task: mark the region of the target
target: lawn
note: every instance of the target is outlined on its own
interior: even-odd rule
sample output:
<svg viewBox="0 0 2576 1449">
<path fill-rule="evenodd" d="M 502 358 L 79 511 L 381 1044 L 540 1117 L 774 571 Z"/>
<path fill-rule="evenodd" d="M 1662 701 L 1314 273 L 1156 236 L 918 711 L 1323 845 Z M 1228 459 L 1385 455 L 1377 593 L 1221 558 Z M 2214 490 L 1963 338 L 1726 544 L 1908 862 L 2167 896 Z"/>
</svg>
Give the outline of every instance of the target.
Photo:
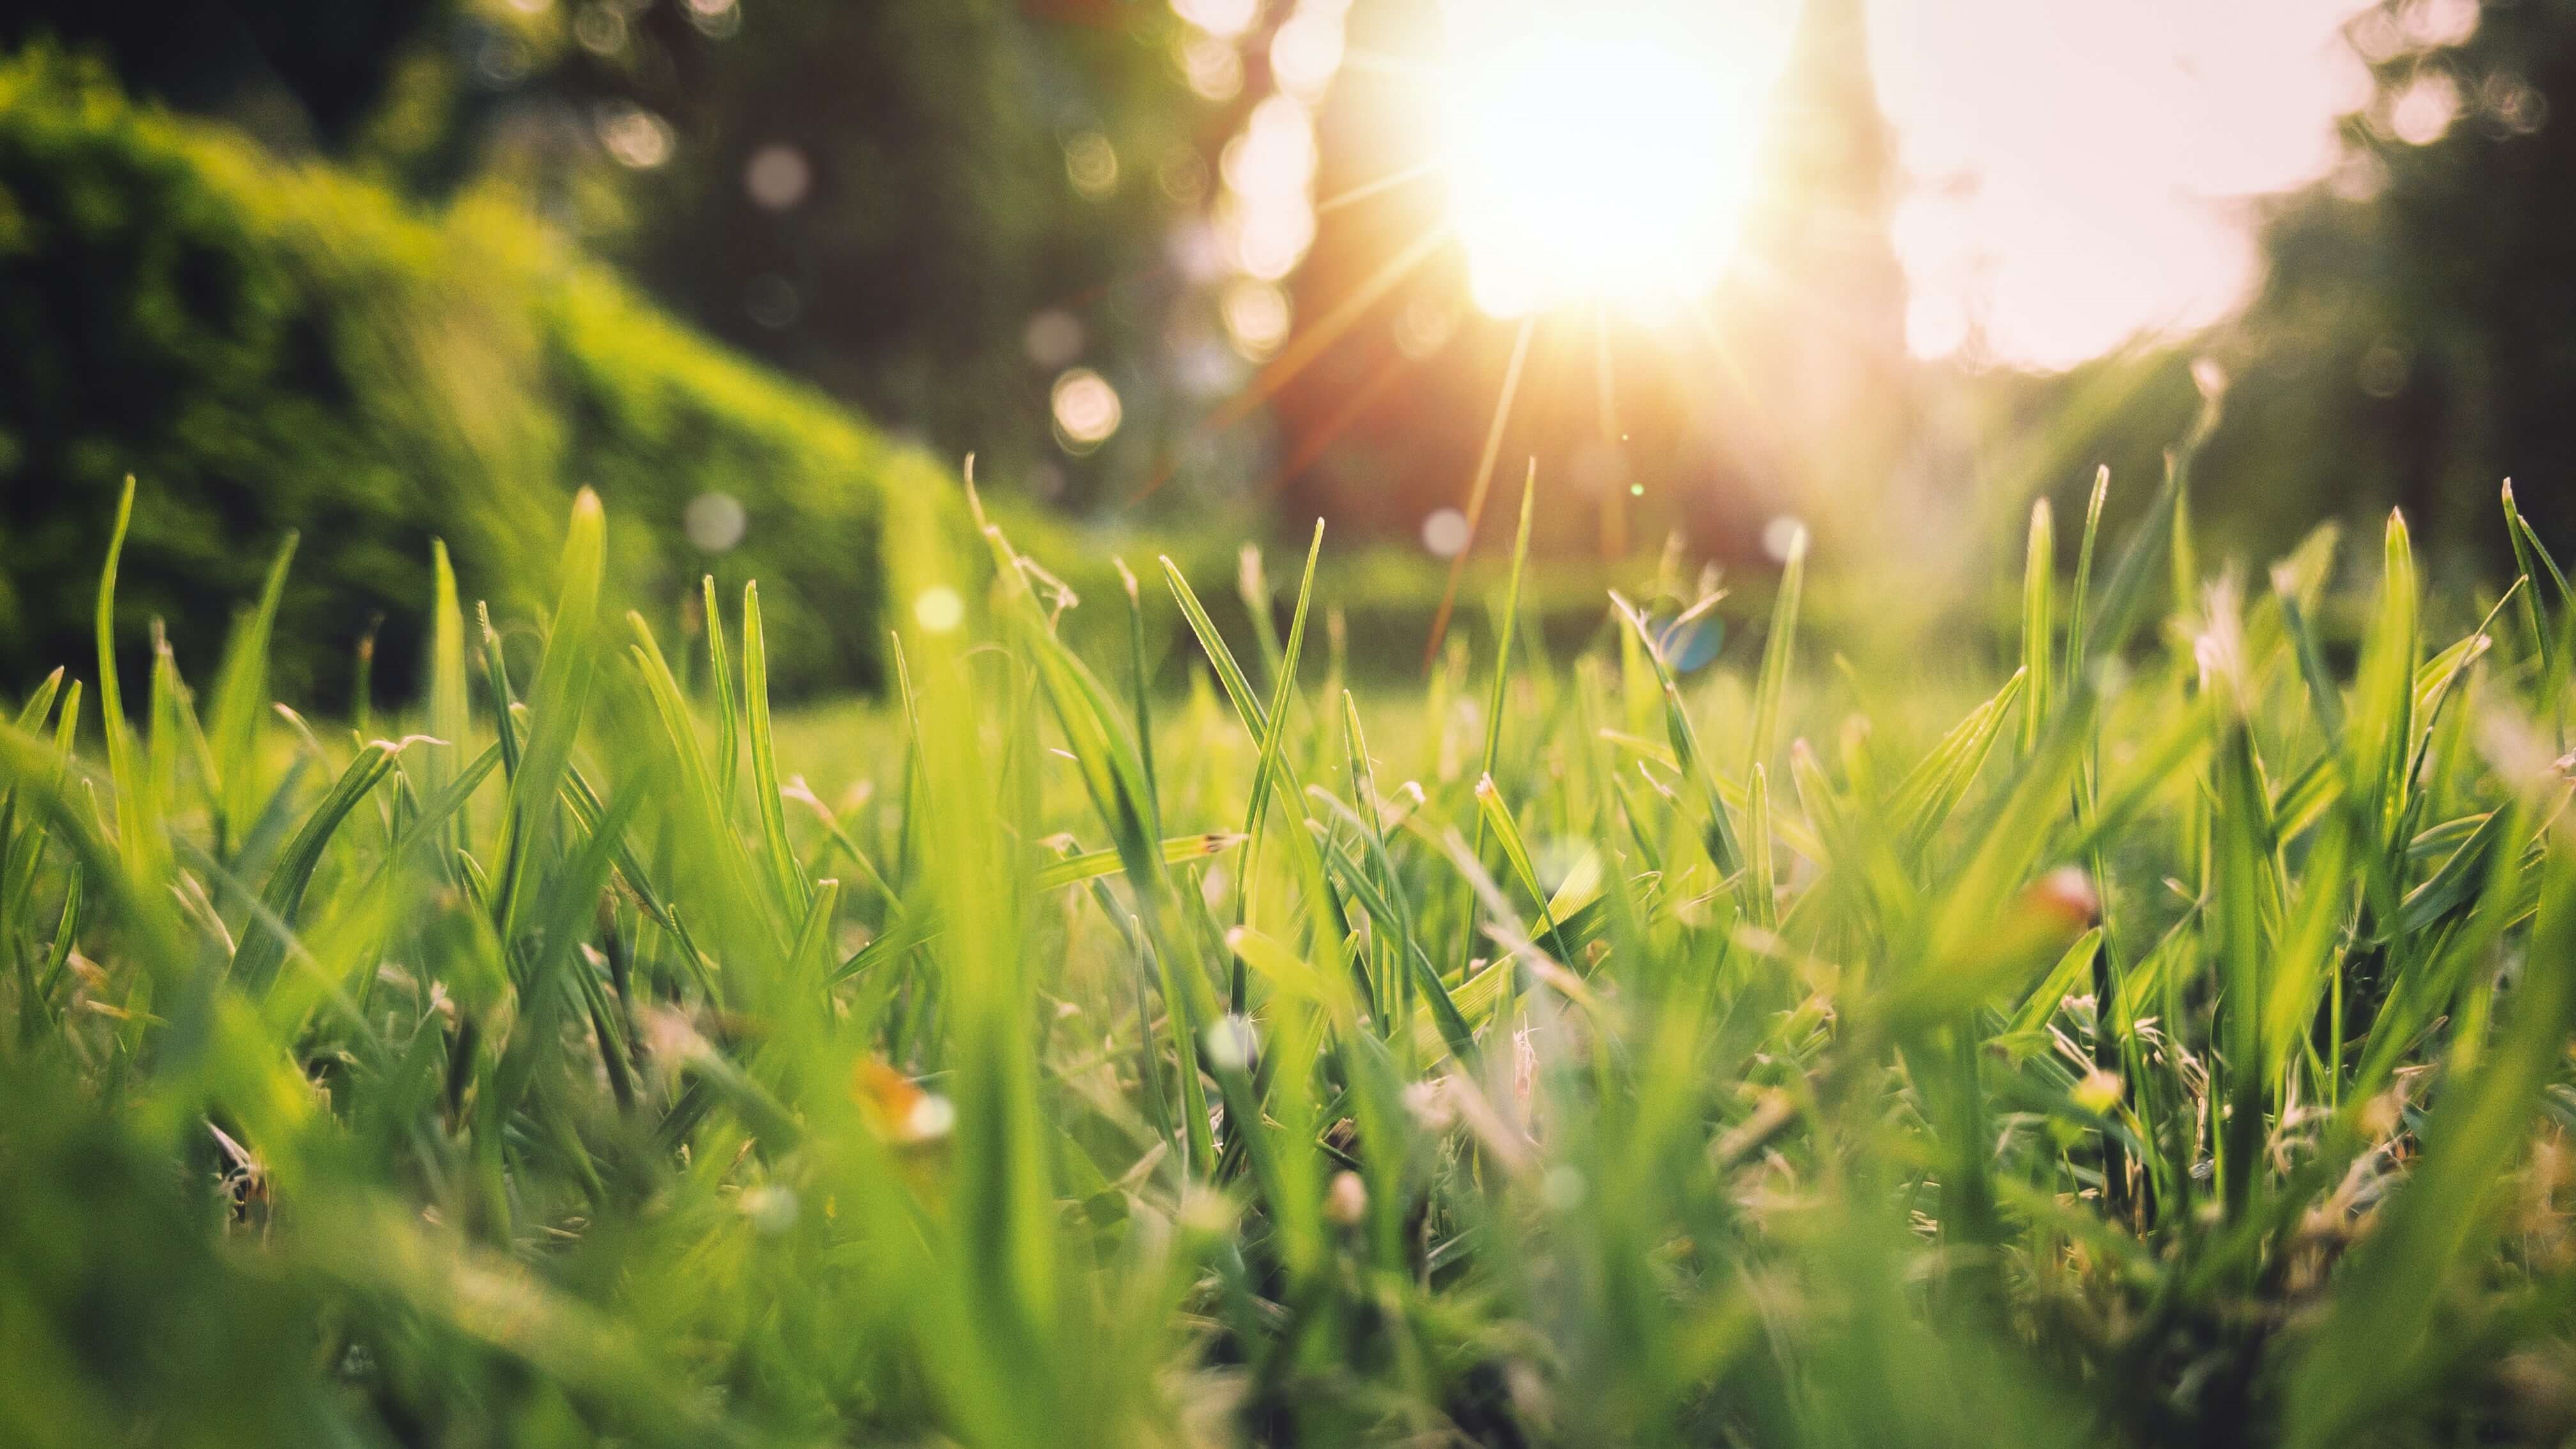
<svg viewBox="0 0 2576 1449">
<path fill-rule="evenodd" d="M 1866 617 L 1801 627 L 1807 561 L 1794 554 L 1761 629 L 1703 664 L 1690 603 L 1606 599 L 1601 643 L 1572 657 L 1529 646 L 1518 552 L 1483 634 L 1417 686 L 1346 689 L 1328 610 L 1283 564 L 1281 621 L 1237 657 L 1177 568 L 1137 579 L 1189 622 L 1167 641 L 1112 594 L 1071 648 L 1052 574 L 988 528 L 989 557 L 957 558 L 931 508 L 895 507 L 896 689 L 885 702 L 771 715 L 758 596 L 706 600 L 718 628 L 687 644 L 613 611 L 598 500 L 575 504 L 552 616 L 519 667 L 439 567 L 423 707 L 361 732 L 268 709 L 273 590 L 196 693 L 164 650 L 138 692 L 93 659 L 47 683 L 0 734 L 0 1440 L 29 1443 L 1902 1444 L 2557 1443 L 2576 1427 L 2567 1043 L 2576 1017 L 2576 868 L 2565 735 L 2576 599 L 2507 500 L 2500 520 L 2528 575 L 2500 597 L 2419 582 L 2405 524 L 2343 548 L 2329 531 L 2256 580 L 2195 568 L 2180 465 L 2128 537 L 2034 515 L 2020 629 L 1948 655 L 1891 658 Z M 2338 599 L 2362 620 L 2356 649 L 2317 635 Z"/>
</svg>

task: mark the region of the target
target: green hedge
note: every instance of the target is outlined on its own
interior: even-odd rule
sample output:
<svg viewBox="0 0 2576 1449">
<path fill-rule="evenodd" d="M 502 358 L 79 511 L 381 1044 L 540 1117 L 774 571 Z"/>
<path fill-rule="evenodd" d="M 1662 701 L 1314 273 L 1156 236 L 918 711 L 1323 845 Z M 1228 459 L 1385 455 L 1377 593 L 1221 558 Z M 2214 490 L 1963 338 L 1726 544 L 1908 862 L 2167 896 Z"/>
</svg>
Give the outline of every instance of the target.
<svg viewBox="0 0 2576 1449">
<path fill-rule="evenodd" d="M 680 328 L 500 196 L 469 197 L 435 218 L 327 166 L 286 164 L 230 133 L 127 101 L 98 67 L 43 50 L 0 63 L 0 683 L 18 687 L 59 660 L 88 658 L 92 590 L 121 480 L 141 480 L 120 605 L 129 639 L 161 617 L 183 662 L 211 660 L 237 601 L 250 597 L 283 535 L 299 529 L 302 543 L 278 632 L 281 679 L 292 696 L 344 708 L 355 641 L 382 614 L 376 679 L 392 695 L 412 683 L 434 534 L 454 551 L 467 589 L 522 617 L 539 597 L 571 488 L 596 486 L 626 531 L 614 544 L 648 614 L 666 621 L 699 572 L 762 580 L 777 687 L 787 693 L 875 685 L 881 672 L 879 520 L 888 487 L 938 487 L 932 469 L 815 393 L 779 381 Z M 690 501 L 712 491 L 739 499 L 749 520 L 740 546 L 717 557 L 693 549 L 680 527 Z"/>
</svg>

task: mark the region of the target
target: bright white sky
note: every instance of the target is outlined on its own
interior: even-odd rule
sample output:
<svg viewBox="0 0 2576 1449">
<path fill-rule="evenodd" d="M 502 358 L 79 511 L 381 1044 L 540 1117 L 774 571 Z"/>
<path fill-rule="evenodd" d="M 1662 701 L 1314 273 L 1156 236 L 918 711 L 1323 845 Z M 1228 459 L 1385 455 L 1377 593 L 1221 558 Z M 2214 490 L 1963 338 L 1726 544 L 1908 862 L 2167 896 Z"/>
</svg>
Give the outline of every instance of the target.
<svg viewBox="0 0 2576 1449">
<path fill-rule="evenodd" d="M 2323 176 L 2335 161 L 2334 120 L 2368 100 L 2368 74 L 2339 34 L 2359 0 L 1871 0 L 1872 60 L 1913 189 L 1898 216 L 1897 239 L 1915 297 L 1908 335 L 1915 351 L 1935 357 L 1955 350 L 1973 316 L 1998 360 L 2059 368 L 2108 350 L 2141 331 L 2191 328 L 2219 319 L 2244 300 L 2259 273 L 2244 198 L 2298 186 Z"/>
</svg>

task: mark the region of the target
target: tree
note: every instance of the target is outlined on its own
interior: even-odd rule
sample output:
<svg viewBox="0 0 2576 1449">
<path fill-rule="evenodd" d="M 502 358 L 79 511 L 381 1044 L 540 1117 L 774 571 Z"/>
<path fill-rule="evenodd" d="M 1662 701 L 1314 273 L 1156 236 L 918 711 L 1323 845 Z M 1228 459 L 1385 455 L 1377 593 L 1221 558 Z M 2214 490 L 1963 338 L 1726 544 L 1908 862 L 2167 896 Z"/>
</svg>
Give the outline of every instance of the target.
<svg viewBox="0 0 2576 1449">
<path fill-rule="evenodd" d="M 2326 502 L 2363 509 L 2405 506 L 2423 535 L 2453 549 L 2495 548 L 2494 495 L 2500 478 L 2515 477 L 2522 506 L 2561 556 L 2576 544 L 2576 188 L 2576 127 L 2552 107 L 2576 96 L 2576 0 L 2382 0 L 2348 30 L 2376 80 L 2369 107 L 2344 122 L 2346 162 L 2329 180 L 2282 203 L 2266 227 L 2269 280 L 2227 349 L 2240 375 L 2211 465 L 2261 486 L 2234 491 L 2233 506 L 2284 519 Z"/>
<path fill-rule="evenodd" d="M 40 36 L 104 53 L 130 88 L 189 109 L 277 115 L 265 102 L 284 95 L 326 143 L 344 139 L 380 101 L 401 47 L 448 7 L 443 0 L 185 0 L 154 4 L 100 4 L 93 0 L 15 0 L 0 12 L 0 48 L 14 49 Z"/>
<path fill-rule="evenodd" d="M 1168 410 L 1167 321 L 1188 287 L 1167 261 L 1167 233 L 1183 210 L 1166 179 L 1201 162 L 1206 118 L 1170 60 L 1171 12 L 1141 0 L 1016 5 L 1004 0 L 586 0 L 546 10 L 534 23 L 494 9 L 471 23 L 526 52 L 515 81 L 469 78 L 458 109 L 488 140 L 467 153 L 483 171 L 509 177 L 700 327 L 742 350 L 788 369 L 949 455 L 980 452 L 986 476 L 1015 481 L 1040 465 L 1069 471 L 1077 497 L 1114 463 L 1130 472 Z M 1075 362 L 1099 370 L 1122 397 L 1126 426 L 1100 455 L 1063 456 L 1051 440 L 1050 383 Z"/>
</svg>

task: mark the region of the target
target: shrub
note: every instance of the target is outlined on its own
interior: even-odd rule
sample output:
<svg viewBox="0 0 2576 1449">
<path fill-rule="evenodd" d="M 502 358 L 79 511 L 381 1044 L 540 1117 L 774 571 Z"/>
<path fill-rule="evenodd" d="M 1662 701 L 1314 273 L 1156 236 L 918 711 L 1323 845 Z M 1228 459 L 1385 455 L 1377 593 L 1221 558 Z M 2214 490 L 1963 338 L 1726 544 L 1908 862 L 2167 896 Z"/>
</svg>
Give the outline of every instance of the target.
<svg viewBox="0 0 2576 1449">
<path fill-rule="evenodd" d="M 85 652 L 89 590 L 123 477 L 142 483 L 122 605 L 129 626 L 161 618 L 182 658 L 212 654 L 233 601 L 254 595 L 280 534 L 299 528 L 302 542 L 281 615 L 279 671 L 290 696 L 343 704 L 354 643 L 383 616 L 379 688 L 413 679 L 434 534 L 446 537 L 470 593 L 524 606 L 511 581 L 540 578 L 572 487 L 594 485 L 629 523 L 617 546 L 635 601 L 663 615 L 703 569 L 764 580 L 782 691 L 874 684 L 880 663 L 877 534 L 882 489 L 924 466 L 818 395 L 777 380 L 678 327 L 502 197 L 473 195 L 433 218 L 322 164 L 286 164 L 227 132 L 126 101 L 99 67 L 40 49 L 0 65 L 0 679 L 22 686 L 43 666 Z M 748 522 L 740 548 L 714 556 L 689 545 L 680 526 L 690 501 L 713 492 L 738 500 Z"/>
</svg>

